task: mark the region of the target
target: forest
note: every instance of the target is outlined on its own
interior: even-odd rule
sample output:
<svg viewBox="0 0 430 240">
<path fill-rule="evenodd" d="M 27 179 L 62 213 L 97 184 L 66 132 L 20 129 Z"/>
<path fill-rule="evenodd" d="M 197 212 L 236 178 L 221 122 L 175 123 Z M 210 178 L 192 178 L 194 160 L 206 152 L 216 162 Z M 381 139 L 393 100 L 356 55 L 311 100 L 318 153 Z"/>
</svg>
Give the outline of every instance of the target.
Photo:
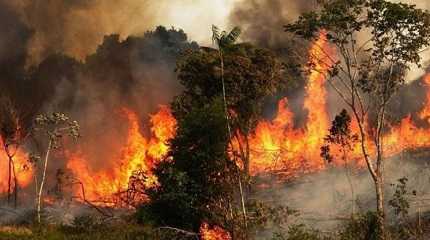
<svg viewBox="0 0 430 240">
<path fill-rule="evenodd" d="M 84 1 L 0 0 L 0 169 L 0 239 L 164 240 L 421 240 L 430 239 L 430 58 L 430 4 L 423 0 L 398 1 L 382 0 L 246 0 L 182 1 L 94 0 Z"/>
</svg>

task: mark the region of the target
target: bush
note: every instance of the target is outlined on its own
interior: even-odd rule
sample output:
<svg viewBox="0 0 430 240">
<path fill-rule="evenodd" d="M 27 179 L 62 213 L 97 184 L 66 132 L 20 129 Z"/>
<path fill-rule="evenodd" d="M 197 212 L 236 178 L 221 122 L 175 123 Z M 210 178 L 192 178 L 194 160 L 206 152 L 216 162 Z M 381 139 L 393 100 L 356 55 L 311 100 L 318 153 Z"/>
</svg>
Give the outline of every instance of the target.
<svg viewBox="0 0 430 240">
<path fill-rule="evenodd" d="M 272 240 L 330 240 L 330 236 L 325 236 L 320 232 L 316 230 L 307 228 L 303 224 L 299 224 L 297 225 L 293 225 L 289 227 L 287 233 L 282 233 L 282 231 L 275 233 L 273 237 L 272 236 Z"/>
<path fill-rule="evenodd" d="M 378 233 L 378 229 L 377 218 L 376 213 L 372 212 L 367 213 L 353 218 L 349 221 L 346 224 L 342 229 L 339 234 L 340 240 L 372 240 L 377 239 Z"/>
</svg>

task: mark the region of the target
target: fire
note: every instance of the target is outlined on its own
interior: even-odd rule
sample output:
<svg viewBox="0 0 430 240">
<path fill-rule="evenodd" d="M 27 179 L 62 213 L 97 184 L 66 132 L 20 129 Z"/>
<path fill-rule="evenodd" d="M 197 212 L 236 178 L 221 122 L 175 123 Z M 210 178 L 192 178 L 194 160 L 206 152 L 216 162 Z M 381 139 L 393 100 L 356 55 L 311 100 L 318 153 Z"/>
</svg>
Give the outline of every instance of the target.
<svg viewBox="0 0 430 240">
<path fill-rule="evenodd" d="M 26 187 L 32 182 L 33 176 L 33 169 L 29 166 L 28 159 L 28 155 L 20 148 L 18 148 L 13 158 L 17 179 L 18 184 L 20 188 Z M 0 151 L 0 193 L 5 193 L 8 189 L 8 162 L 9 160 L 5 151 Z M 0 136 L 0 145 L 3 146 L 3 141 Z M 13 188 L 13 174 L 12 176 L 12 190 Z"/>
<path fill-rule="evenodd" d="M 120 154 L 114 162 L 119 162 L 118 166 L 111 169 L 99 171 L 92 169 L 87 165 L 87 161 L 82 153 L 69 153 L 67 167 L 72 172 L 74 176 L 85 187 L 85 200 L 96 200 L 110 198 L 116 194 L 126 190 L 128 187 L 130 177 L 137 171 L 141 171 L 145 173 L 146 177 L 144 184 L 146 188 L 157 184 L 157 179 L 152 173 L 153 166 L 162 160 L 168 150 L 167 141 L 175 135 L 176 121 L 171 114 L 169 108 L 161 105 L 160 110 L 157 114 L 151 116 L 151 136 L 147 138 L 141 132 L 138 116 L 130 110 L 125 108 L 121 111 L 129 124 L 126 143 L 121 150 Z"/>
<path fill-rule="evenodd" d="M 288 99 L 283 99 L 279 102 L 277 116 L 271 121 L 262 120 L 257 126 L 255 133 L 250 137 L 251 159 L 251 165 L 250 170 L 252 175 L 260 174 L 269 171 L 280 172 L 287 177 L 302 173 L 316 171 L 324 169 L 325 165 L 320 155 L 320 150 L 324 143 L 324 137 L 327 135 L 330 123 L 326 107 L 326 101 L 327 93 L 325 87 L 325 76 L 330 66 L 324 64 L 325 60 L 315 61 L 325 55 L 331 55 L 332 51 L 326 40 L 324 32 L 322 32 L 318 41 L 313 44 L 310 50 L 310 60 L 314 70 L 310 73 L 307 85 L 304 106 L 308 111 L 307 121 L 304 129 L 293 129 L 293 114 L 288 107 Z M 383 137 L 385 157 L 393 156 L 407 149 L 414 149 L 424 147 L 430 147 L 430 129 L 416 126 L 410 115 L 401 121 L 398 126 L 390 126 L 389 130 Z M 427 96 L 424 108 L 417 114 L 421 120 L 430 124 L 430 73 L 422 79 L 427 89 Z M 348 156 L 348 161 L 359 167 L 365 166 L 360 143 L 356 142 Z M 367 148 L 370 155 L 375 155 L 375 147 L 367 135 Z M 353 119 L 351 129 L 354 134 L 359 134 L 358 123 Z M 337 165 L 344 165 L 342 161 L 336 158 L 333 162 Z M 366 130 L 369 126 L 364 126 Z"/>
<path fill-rule="evenodd" d="M 425 147 L 430 147 L 430 130 L 426 128 L 417 126 L 413 121 L 411 115 L 402 120 L 399 126 L 395 126 L 391 128 L 389 133 L 384 139 L 384 144 L 388 146 L 385 150 L 388 155 L 393 155 L 397 154 L 405 149 L 413 149 Z M 424 84 L 427 89 L 426 100 L 424 107 L 418 114 L 418 117 L 425 122 L 430 123 L 430 74 L 427 74 L 423 79 Z"/>
<path fill-rule="evenodd" d="M 294 123 L 294 114 L 290 109 L 287 97 L 279 101 L 277 113 L 273 120 L 262 120 L 258 123 L 254 133 L 249 136 L 250 156 L 250 172 L 252 176 L 268 172 L 278 172 L 287 177 L 294 176 L 303 173 L 324 170 L 325 164 L 320 155 L 320 150 L 324 143 L 330 124 L 327 108 L 326 76 L 330 67 L 321 56 L 334 55 L 323 31 L 319 38 L 310 48 L 309 53 L 312 67 L 305 90 L 304 107 L 308 112 L 304 128 L 295 128 Z M 66 151 L 67 167 L 73 175 L 76 182 L 80 183 L 84 190 L 78 187 L 73 191 L 79 198 L 91 201 L 101 201 L 105 204 L 114 202 L 113 196 L 128 189 L 131 177 L 137 172 L 143 173 L 145 177 L 142 184 L 145 189 L 158 184 L 157 180 L 152 171 L 155 165 L 164 159 L 169 149 L 167 141 L 175 136 L 177 123 L 167 106 L 160 106 L 159 112 L 150 116 L 150 134 L 143 134 L 139 118 L 136 113 L 126 108 L 122 109 L 120 114 L 128 125 L 126 139 L 118 154 L 107 158 L 106 162 L 117 164 L 108 168 L 100 169 L 95 169 L 88 165 L 90 157 L 81 151 L 72 152 Z M 416 115 L 429 126 L 418 125 L 413 120 L 412 116 L 408 116 L 397 125 L 389 126 L 384 137 L 384 156 L 393 156 L 407 149 L 414 149 L 422 147 L 430 147 L 430 74 L 422 78 L 428 93 L 423 109 Z M 14 158 L 19 183 L 21 187 L 27 186 L 32 182 L 33 169 L 26 169 L 28 155 L 19 148 Z M 199 232 L 203 239 L 231 239 L 230 235 L 222 229 L 218 227 L 209 228 L 209 224 L 203 223 Z M 6 155 L 0 150 L 0 192 L 4 193 L 7 189 L 7 178 L 8 160 Z M 365 167 L 360 146 L 358 142 L 353 148 L 348 158 L 354 162 L 358 167 Z M 367 138 L 369 154 L 374 155 L 375 148 Z M 354 133 L 358 133 L 358 127 L 356 122 L 352 121 L 352 129 Z M 334 163 L 339 165 L 344 164 L 335 159 Z"/>
<path fill-rule="evenodd" d="M 310 64 L 314 67 L 310 73 L 306 89 L 306 98 L 304 104 L 305 109 L 308 110 L 307 123 L 305 129 L 294 129 L 293 122 L 294 115 L 288 108 L 288 99 L 283 99 L 279 102 L 277 115 L 273 121 L 262 121 L 258 124 L 254 135 L 251 136 L 249 142 L 252 150 L 251 157 L 251 164 L 250 168 L 251 174 L 256 174 L 264 172 L 268 170 L 284 170 L 291 173 L 296 172 L 300 169 L 304 170 L 309 169 L 315 170 L 324 168 L 324 163 L 320 157 L 320 148 L 322 145 L 330 124 L 328 115 L 326 109 L 326 101 L 327 93 L 325 87 L 325 76 L 330 66 L 326 65 L 322 56 L 332 53 L 332 51 L 327 41 L 325 33 L 322 32 L 318 40 L 315 42 L 310 50 Z"/>
<path fill-rule="evenodd" d="M 203 240 L 230 240 L 232 239 L 229 233 L 220 227 L 216 226 L 215 226 L 212 228 L 209 227 L 209 224 L 205 223 L 203 223 L 200 228 L 200 232 L 201 238 Z"/>
</svg>

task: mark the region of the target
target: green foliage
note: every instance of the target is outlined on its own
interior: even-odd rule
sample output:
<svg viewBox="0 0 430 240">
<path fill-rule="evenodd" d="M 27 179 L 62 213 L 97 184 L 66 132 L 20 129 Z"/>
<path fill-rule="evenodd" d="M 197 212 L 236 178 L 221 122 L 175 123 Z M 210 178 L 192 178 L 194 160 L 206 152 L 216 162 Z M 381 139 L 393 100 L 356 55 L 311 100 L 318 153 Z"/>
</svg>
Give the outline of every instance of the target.
<svg viewBox="0 0 430 240">
<path fill-rule="evenodd" d="M 318 231 L 316 230 L 306 228 L 304 224 L 301 224 L 297 225 L 293 225 L 289 227 L 287 233 L 278 232 L 273 235 L 272 240 L 329 240 L 330 238 L 325 236 Z"/>
<path fill-rule="evenodd" d="M 255 200 L 251 200 L 247 202 L 248 225 L 248 229 L 256 233 L 257 234 L 265 230 L 272 230 L 277 228 L 281 228 L 287 224 L 289 224 L 290 216 L 298 216 L 299 212 L 295 210 L 285 206 L 280 205 L 266 204 L 262 202 Z"/>
<path fill-rule="evenodd" d="M 249 44 L 235 44 L 223 53 L 226 100 L 228 108 L 231 112 L 230 117 L 234 128 L 246 133 L 252 130 L 258 120 L 261 116 L 262 106 L 265 98 L 287 86 L 288 83 L 282 74 L 283 65 L 271 51 L 255 47 Z M 219 54 L 215 49 L 207 48 L 202 48 L 198 50 L 190 51 L 178 62 L 177 67 L 178 77 L 181 83 L 185 88 L 184 92 L 177 98 L 173 104 L 174 113 L 177 118 L 186 113 L 195 106 L 201 106 L 214 99 L 222 96 L 222 86 Z"/>
<path fill-rule="evenodd" d="M 226 122 L 221 101 L 218 99 L 203 106 L 195 108 L 182 118 L 178 119 L 177 135 L 170 143 L 170 151 L 168 155 L 168 160 L 158 165 L 155 170 L 160 186 L 149 190 L 148 194 L 151 200 L 149 204 L 140 208 L 139 217 L 148 217 L 158 225 L 175 227 L 197 231 L 202 221 L 216 222 L 221 225 L 228 209 L 228 203 L 232 201 L 234 177 L 237 171 L 235 164 L 228 159 L 227 152 L 228 137 L 225 130 Z"/>
<path fill-rule="evenodd" d="M 368 212 L 368 213 L 352 218 L 347 222 L 346 221 L 345 226 L 341 226 L 342 229 L 339 233 L 339 240 L 376 240 L 378 236 L 378 230 L 379 228 L 377 222 L 377 215 L 372 212 Z"/>
<path fill-rule="evenodd" d="M 131 224 L 118 224 L 114 225 L 110 225 L 100 226 L 89 231 L 79 231 L 73 227 L 59 226 L 50 226 L 46 225 L 33 228 L 23 229 L 18 229 L 7 231 L 0 231 L 0 239 L 15 240 L 160 240 L 167 239 L 162 235 L 154 234 L 154 229 L 146 227 L 138 226 Z M 173 237 L 168 239 L 174 239 Z"/>
<path fill-rule="evenodd" d="M 94 216 L 90 215 L 82 215 L 74 218 L 72 225 L 74 230 L 77 232 L 89 232 L 93 231 L 99 227 L 100 227 L 100 223 L 98 223 Z"/>
<path fill-rule="evenodd" d="M 344 108 L 340 114 L 336 115 L 335 119 L 333 121 L 330 130 L 329 128 L 329 133 L 324 139 L 326 144 L 321 147 L 321 155 L 328 163 L 332 162 L 333 158 L 330 152 L 330 145 L 336 145 L 340 146 L 345 155 L 347 151 L 351 151 L 354 143 L 358 140 L 358 135 L 352 134 L 351 129 L 351 118 L 348 113 Z"/>
<path fill-rule="evenodd" d="M 398 184 L 392 184 L 392 185 L 395 189 L 392 199 L 389 200 L 388 204 L 393 208 L 395 215 L 399 216 L 403 218 L 406 218 L 409 212 L 410 205 L 408 200 L 407 197 L 408 194 L 407 187 L 408 178 L 404 177 L 399 179 L 398 180 Z"/>
</svg>

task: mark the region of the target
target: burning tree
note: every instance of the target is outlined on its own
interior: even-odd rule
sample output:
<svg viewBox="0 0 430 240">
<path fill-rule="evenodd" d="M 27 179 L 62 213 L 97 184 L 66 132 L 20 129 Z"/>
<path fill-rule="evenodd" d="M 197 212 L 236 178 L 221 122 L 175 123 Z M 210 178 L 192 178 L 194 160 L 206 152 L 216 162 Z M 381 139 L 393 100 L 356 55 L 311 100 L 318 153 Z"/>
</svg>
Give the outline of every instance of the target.
<svg viewBox="0 0 430 240">
<path fill-rule="evenodd" d="M 323 51 L 322 56 L 315 56 L 320 63 L 330 67 L 328 72 L 329 82 L 338 95 L 349 108 L 355 121 L 358 126 L 359 138 L 362 154 L 375 186 L 377 205 L 377 211 L 379 230 L 382 234 L 378 234 L 380 239 L 385 239 L 384 223 L 385 219 L 384 202 L 384 159 L 383 136 L 386 125 L 386 108 L 394 94 L 405 81 L 405 74 L 412 64 L 420 65 L 420 52 L 426 47 L 430 45 L 430 17 L 429 12 L 414 8 L 416 6 L 400 3 L 393 3 L 383 0 L 330 0 L 326 1 L 319 1 L 321 7 L 320 11 L 303 14 L 295 23 L 286 26 L 286 30 L 308 40 L 314 40 L 323 32 L 328 40 L 337 50 L 337 57 Z M 368 38 L 363 40 L 361 36 L 365 36 Z"/>
<path fill-rule="evenodd" d="M 14 207 L 17 207 L 18 197 L 18 188 L 19 186 L 17 174 L 17 165 L 14 160 L 17 154 L 27 135 L 27 129 L 29 126 L 26 122 L 27 116 L 25 113 L 24 109 L 19 109 L 9 97 L 4 96 L 0 100 L 0 142 L 8 159 L 8 183 L 7 196 L 8 204 L 10 204 L 12 191 L 12 177 L 13 179 Z"/>
<path fill-rule="evenodd" d="M 355 198 L 354 185 L 352 181 L 352 176 L 353 170 L 351 165 L 350 167 L 349 154 L 358 140 L 358 136 L 351 131 L 351 118 L 344 108 L 335 118 L 332 123 L 329 133 L 324 139 L 326 144 L 321 147 L 321 155 L 327 162 L 331 163 L 334 157 L 338 157 L 333 154 L 333 150 L 330 146 L 334 146 L 335 150 L 340 153 L 340 157 L 344 164 L 347 179 L 350 186 L 351 196 L 351 213 L 353 218 L 355 214 Z"/>
<path fill-rule="evenodd" d="M 250 151 L 248 137 L 260 120 L 264 102 L 267 97 L 290 85 L 289 81 L 283 76 L 283 63 L 269 50 L 255 47 L 247 43 L 234 43 L 240 33 L 239 29 L 233 29 L 230 33 L 224 32 L 220 34 L 215 27 L 214 37 L 219 49 L 215 49 L 206 47 L 187 52 L 177 65 L 178 77 L 185 90 L 173 103 L 177 119 L 191 110 L 192 106 L 201 106 L 215 98 L 221 97 L 226 105 L 228 122 L 231 129 L 232 141 L 238 143 L 229 147 L 244 168 L 244 173 L 249 174 Z"/>
<path fill-rule="evenodd" d="M 205 106 L 195 108 L 183 118 L 178 119 L 178 128 L 176 137 L 170 143 L 170 148 L 167 161 L 161 162 L 154 171 L 160 185 L 147 190 L 148 195 L 151 201 L 141 209 L 159 224 L 175 227 L 197 232 L 203 220 L 220 223 L 223 227 L 228 227 L 229 223 L 236 220 L 230 214 L 233 214 L 233 195 L 237 169 L 235 164 L 229 160 L 227 155 L 228 135 L 225 130 L 226 122 L 224 114 L 222 101 L 218 100 L 213 103 L 209 103 Z"/>
<path fill-rule="evenodd" d="M 52 150 L 58 149 L 61 145 L 61 141 L 64 136 L 67 135 L 75 139 L 79 137 L 79 126 L 77 122 L 69 119 L 65 114 L 59 113 L 54 113 L 50 115 L 40 115 L 36 117 L 35 122 L 35 131 L 43 132 L 43 135 L 47 137 L 47 145 L 46 150 L 43 157 L 43 166 L 40 166 L 39 161 L 40 157 L 35 155 L 32 159 L 37 167 L 38 171 L 41 176 L 40 183 L 36 182 L 36 186 L 37 196 L 36 200 L 37 204 L 37 219 L 39 224 L 41 221 L 41 206 L 42 196 L 46 178 L 48 162 L 50 155 Z"/>
</svg>

